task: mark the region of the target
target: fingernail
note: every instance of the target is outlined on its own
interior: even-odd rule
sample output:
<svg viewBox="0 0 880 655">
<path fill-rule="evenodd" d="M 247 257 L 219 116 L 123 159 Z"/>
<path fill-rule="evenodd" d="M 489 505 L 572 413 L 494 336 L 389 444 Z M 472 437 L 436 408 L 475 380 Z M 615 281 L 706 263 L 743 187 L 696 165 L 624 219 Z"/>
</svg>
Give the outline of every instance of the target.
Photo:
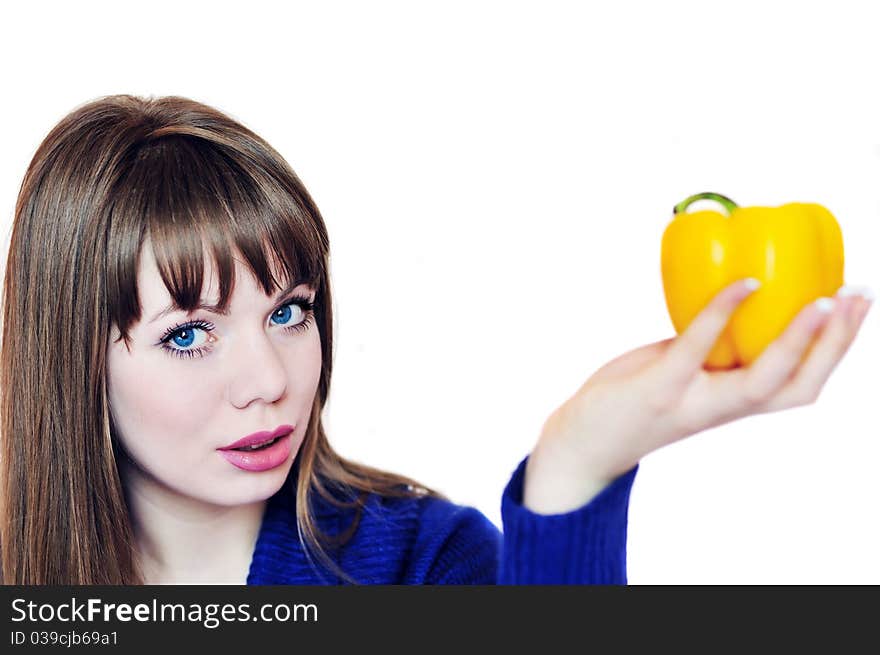
<svg viewBox="0 0 880 655">
<path fill-rule="evenodd" d="M 871 301 L 875 298 L 875 294 L 870 288 L 866 287 L 845 285 L 845 286 L 840 287 L 836 294 L 839 297 L 847 297 L 857 295 Z"/>
<path fill-rule="evenodd" d="M 835 303 L 832 298 L 825 297 L 821 297 L 814 303 L 817 308 L 820 311 L 824 313 L 829 313 L 834 309 Z"/>
<path fill-rule="evenodd" d="M 761 281 L 753 277 L 749 277 L 744 280 L 743 285 L 748 289 L 753 291 L 761 286 Z"/>
</svg>

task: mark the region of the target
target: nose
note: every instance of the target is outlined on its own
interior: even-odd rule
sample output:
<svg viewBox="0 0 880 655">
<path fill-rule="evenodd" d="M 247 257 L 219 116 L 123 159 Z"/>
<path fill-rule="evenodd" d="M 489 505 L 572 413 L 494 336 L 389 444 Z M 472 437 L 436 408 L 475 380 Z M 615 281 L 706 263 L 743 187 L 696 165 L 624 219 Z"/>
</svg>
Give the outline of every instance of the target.
<svg viewBox="0 0 880 655">
<path fill-rule="evenodd" d="M 229 400 L 236 408 L 244 409 L 256 400 L 271 404 L 283 397 L 287 389 L 288 378 L 285 363 L 271 337 L 264 333 L 242 335 L 242 341 L 230 364 Z"/>
</svg>

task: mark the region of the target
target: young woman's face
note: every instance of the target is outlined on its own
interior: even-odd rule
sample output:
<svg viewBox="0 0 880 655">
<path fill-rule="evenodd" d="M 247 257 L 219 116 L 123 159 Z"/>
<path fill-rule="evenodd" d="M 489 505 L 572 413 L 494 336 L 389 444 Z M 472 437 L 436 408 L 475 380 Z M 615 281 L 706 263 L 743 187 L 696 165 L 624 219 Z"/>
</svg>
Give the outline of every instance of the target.
<svg viewBox="0 0 880 655">
<path fill-rule="evenodd" d="M 148 242 L 141 254 L 138 276 L 138 290 L 142 309 L 141 320 L 132 327 L 130 352 L 114 327 L 108 347 L 107 369 L 108 393 L 117 436 L 137 467 L 126 474 L 126 484 L 147 485 L 212 504 L 229 506 L 265 500 L 282 486 L 302 442 L 308 424 L 321 370 L 321 344 L 317 326 L 305 303 L 314 301 L 315 290 L 302 285 L 268 298 L 247 267 L 236 257 L 236 276 L 227 316 L 199 308 L 189 315 L 176 309 L 158 317 L 171 303 Z M 295 429 L 266 449 L 248 452 L 224 449 L 257 432 L 285 432 L 285 426 Z M 212 304 L 219 300 L 218 282 L 208 259 L 203 303 Z"/>
</svg>

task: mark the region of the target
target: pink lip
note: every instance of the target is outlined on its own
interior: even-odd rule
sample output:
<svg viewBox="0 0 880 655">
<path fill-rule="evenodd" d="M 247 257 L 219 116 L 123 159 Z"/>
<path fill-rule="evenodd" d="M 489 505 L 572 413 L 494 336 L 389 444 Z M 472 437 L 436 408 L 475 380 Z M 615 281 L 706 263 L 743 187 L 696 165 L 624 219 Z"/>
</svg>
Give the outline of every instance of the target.
<svg viewBox="0 0 880 655">
<path fill-rule="evenodd" d="M 292 426 L 284 425 L 272 432 L 265 431 L 253 434 L 240 440 L 229 447 L 218 449 L 219 453 L 230 463 L 243 470 L 255 472 L 270 470 L 282 465 L 289 459 L 292 446 Z M 270 438 L 278 437 L 277 441 L 269 447 L 259 451 L 239 451 L 230 448 L 255 444 Z"/>
<path fill-rule="evenodd" d="M 294 426 L 286 425 L 281 425 L 273 431 L 261 431 L 246 436 L 231 444 L 221 448 L 218 450 L 228 450 L 253 445 L 281 436 L 294 430 Z"/>
<path fill-rule="evenodd" d="M 253 472 L 261 472 L 276 468 L 284 464 L 290 458 L 292 437 L 288 434 L 278 439 L 271 447 L 258 451 L 219 450 L 218 452 L 230 463 L 240 469 Z"/>
</svg>

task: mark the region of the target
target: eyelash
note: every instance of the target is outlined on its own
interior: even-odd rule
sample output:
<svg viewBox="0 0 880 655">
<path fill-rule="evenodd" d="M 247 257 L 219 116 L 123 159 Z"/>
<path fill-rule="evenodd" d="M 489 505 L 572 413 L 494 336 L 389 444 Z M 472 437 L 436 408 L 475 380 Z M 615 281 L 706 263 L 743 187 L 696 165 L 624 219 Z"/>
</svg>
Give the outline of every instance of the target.
<svg viewBox="0 0 880 655">
<path fill-rule="evenodd" d="M 203 347 L 186 350 L 165 346 L 177 333 L 186 329 L 197 328 L 210 332 L 215 328 L 212 323 L 202 320 L 194 320 L 177 325 L 166 330 L 159 342 L 162 350 L 175 357 L 188 358 L 201 357 L 210 352 L 211 347 Z M 292 296 L 276 308 L 272 313 L 292 304 L 299 306 L 305 312 L 305 317 L 300 323 L 289 326 L 281 326 L 284 330 L 292 332 L 303 332 L 309 329 L 310 324 L 314 319 L 314 310 L 315 304 L 306 297 L 302 296 Z"/>
</svg>

